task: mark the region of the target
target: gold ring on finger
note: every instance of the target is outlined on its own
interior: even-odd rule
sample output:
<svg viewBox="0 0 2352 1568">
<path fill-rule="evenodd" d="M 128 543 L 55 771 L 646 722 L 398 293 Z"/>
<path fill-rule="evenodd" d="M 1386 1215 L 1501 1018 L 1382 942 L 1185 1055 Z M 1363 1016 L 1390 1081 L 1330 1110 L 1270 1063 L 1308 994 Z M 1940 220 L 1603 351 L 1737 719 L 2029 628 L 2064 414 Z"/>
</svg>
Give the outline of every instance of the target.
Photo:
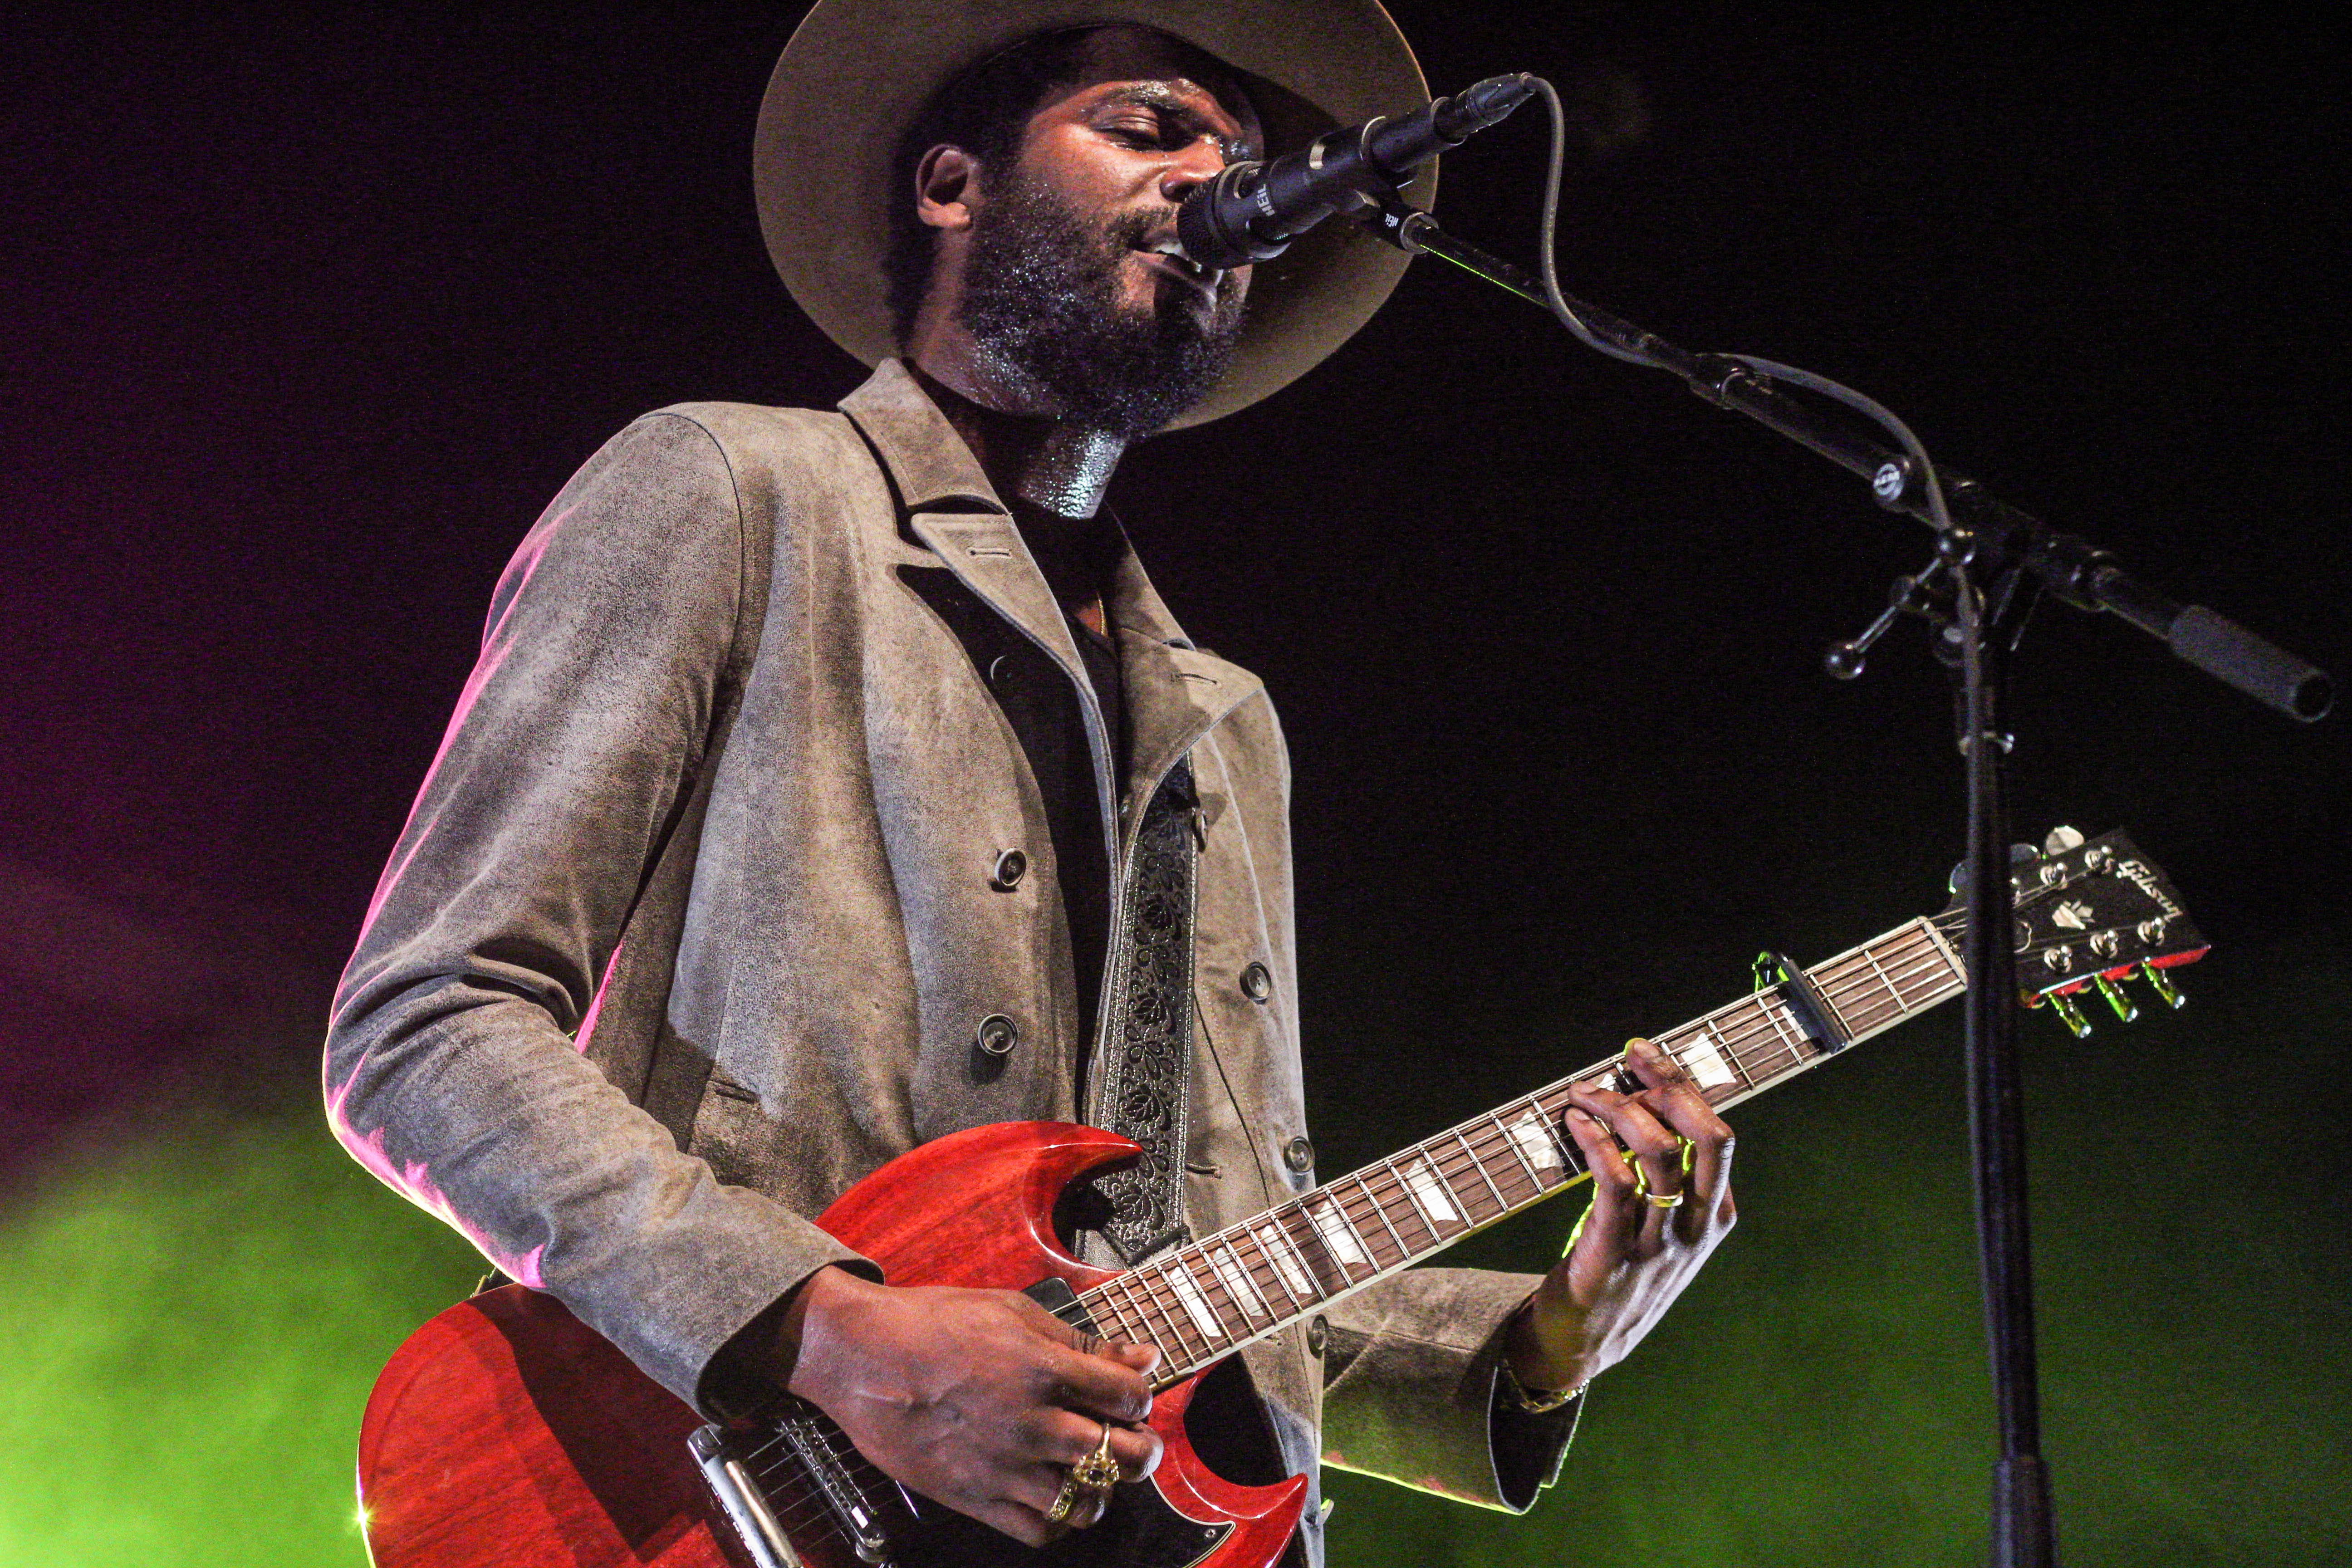
<svg viewBox="0 0 2352 1568">
<path fill-rule="evenodd" d="M 1660 1210 L 1678 1207 L 1685 1200 L 1685 1191 L 1679 1190 L 1671 1194 L 1659 1194 L 1650 1187 L 1647 1170 L 1636 1164 L 1635 1194 Z"/>
<path fill-rule="evenodd" d="M 1058 1524 L 1066 1521 L 1080 1497 L 1093 1489 L 1081 1483 L 1077 1477 L 1076 1467 L 1072 1467 L 1067 1473 L 1052 1504 L 1045 1514 L 1048 1522 Z"/>
<path fill-rule="evenodd" d="M 1099 1443 L 1095 1450 L 1072 1468 L 1070 1473 L 1072 1481 L 1079 1486 L 1108 1493 L 1121 1479 L 1120 1468 L 1111 1450 L 1111 1428 L 1106 1422 Z"/>
</svg>

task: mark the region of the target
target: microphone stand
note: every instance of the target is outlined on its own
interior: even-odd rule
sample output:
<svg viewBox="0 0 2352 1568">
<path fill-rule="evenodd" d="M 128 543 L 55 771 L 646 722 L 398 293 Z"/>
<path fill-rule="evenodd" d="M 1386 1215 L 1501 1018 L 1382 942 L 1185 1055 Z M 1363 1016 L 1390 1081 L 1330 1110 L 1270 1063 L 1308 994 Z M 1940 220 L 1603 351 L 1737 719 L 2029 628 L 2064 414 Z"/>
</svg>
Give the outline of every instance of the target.
<svg viewBox="0 0 2352 1568">
<path fill-rule="evenodd" d="M 2324 672 L 2200 605 L 2184 606 L 2124 574 L 2110 553 L 2000 502 L 1966 477 L 1935 467 L 1890 414 L 1864 407 L 1906 438 L 1903 451 L 1855 434 L 1780 389 L 1780 381 L 1822 392 L 1831 384 L 1792 368 L 1717 354 L 1691 354 L 1619 318 L 1547 288 L 1546 280 L 1454 236 L 1391 193 L 1371 192 L 1359 216 L 1369 231 L 1409 253 L 1434 256 L 1563 317 L 1578 336 L 1601 352 L 1671 372 L 1706 401 L 1743 414 L 1869 480 L 1879 503 L 1936 526 L 1936 558 L 1918 575 L 1899 579 L 1892 604 L 1860 637 L 1830 648 L 1824 665 L 1841 679 L 1860 675 L 1865 652 L 1902 612 L 1920 614 L 1937 626 L 1937 654 L 1954 672 L 1968 798 L 1966 1055 L 1981 1272 L 2000 1457 L 1994 1465 L 1990 1559 L 1995 1568 L 2054 1568 L 2055 1531 L 2048 1475 L 2041 1452 L 2021 1087 L 2016 1033 L 2020 991 L 2011 941 L 2012 889 L 2002 762 L 2013 743 L 1999 721 L 2008 662 L 2032 603 L 2042 594 L 2081 611 L 2108 611 L 2165 642 L 2178 657 L 2301 721 L 2316 721 L 2332 704 L 2332 681 Z"/>
</svg>

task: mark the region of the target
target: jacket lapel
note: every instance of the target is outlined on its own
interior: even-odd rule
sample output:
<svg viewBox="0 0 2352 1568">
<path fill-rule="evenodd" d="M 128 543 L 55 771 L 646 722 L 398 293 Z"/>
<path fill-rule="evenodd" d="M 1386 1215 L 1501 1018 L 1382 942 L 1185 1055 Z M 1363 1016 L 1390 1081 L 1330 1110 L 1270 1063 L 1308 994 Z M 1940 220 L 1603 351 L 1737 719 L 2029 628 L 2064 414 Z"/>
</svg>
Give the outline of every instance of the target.
<svg viewBox="0 0 2352 1568">
<path fill-rule="evenodd" d="M 1130 831 L 1139 822 L 1144 804 L 1164 773 L 1227 713 L 1264 689 L 1262 681 L 1249 671 L 1193 646 L 1156 593 L 1130 545 L 1115 571 L 1109 613 L 1120 655 L 1129 735 L 1129 757 L 1122 822 Z"/>
<path fill-rule="evenodd" d="M 898 489 L 908 529 L 971 591 L 1053 657 L 1073 682 L 1088 714 L 1097 747 L 1115 743 L 1102 726 L 1099 706 L 1063 614 L 1008 511 L 961 437 L 899 361 L 890 360 L 839 405 L 872 444 Z M 1106 610 L 1120 656 L 1129 738 L 1125 806 L 1119 813 L 1121 847 L 1139 822 L 1143 803 L 1171 766 L 1223 716 L 1264 689 L 1256 676 L 1193 646 L 1164 605 L 1124 538 Z M 1118 780 L 1120 759 L 1097 753 L 1098 778 Z"/>
<path fill-rule="evenodd" d="M 875 447 L 898 492 L 908 529 L 967 588 L 1050 654 L 1092 702 L 1078 654 L 1058 605 L 1013 520 L 964 441 L 900 362 L 889 359 L 839 405 Z"/>
</svg>

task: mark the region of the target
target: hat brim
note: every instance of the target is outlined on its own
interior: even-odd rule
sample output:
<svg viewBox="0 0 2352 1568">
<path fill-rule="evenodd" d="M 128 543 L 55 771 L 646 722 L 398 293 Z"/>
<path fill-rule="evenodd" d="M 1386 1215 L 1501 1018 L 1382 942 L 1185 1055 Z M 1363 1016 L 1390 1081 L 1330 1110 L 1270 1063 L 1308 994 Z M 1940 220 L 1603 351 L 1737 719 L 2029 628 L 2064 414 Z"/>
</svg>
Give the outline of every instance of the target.
<svg viewBox="0 0 2352 1568">
<path fill-rule="evenodd" d="M 1257 109 L 1270 152 L 1295 150 L 1325 129 L 1419 108 L 1429 93 L 1411 49 L 1378 0 L 817 0 L 791 39 L 770 80 L 756 131 L 753 174 L 761 226 L 772 260 L 795 300 L 840 347 L 869 365 L 898 353 L 882 265 L 891 238 L 887 206 L 898 141 L 931 92 L 959 71 L 1035 33 L 1111 22 L 1142 25 L 1176 37 L 1232 67 Z M 1386 300 L 1412 258 L 1330 222 L 1302 237 L 1280 258 L 1255 267 L 1245 324 L 1230 369 L 1214 392 L 1171 428 L 1203 423 L 1249 405 L 1302 375 L 1351 337 Z M 1424 207 L 1434 198 L 1437 165 L 1433 159 L 1405 189 L 1406 199 Z"/>
</svg>

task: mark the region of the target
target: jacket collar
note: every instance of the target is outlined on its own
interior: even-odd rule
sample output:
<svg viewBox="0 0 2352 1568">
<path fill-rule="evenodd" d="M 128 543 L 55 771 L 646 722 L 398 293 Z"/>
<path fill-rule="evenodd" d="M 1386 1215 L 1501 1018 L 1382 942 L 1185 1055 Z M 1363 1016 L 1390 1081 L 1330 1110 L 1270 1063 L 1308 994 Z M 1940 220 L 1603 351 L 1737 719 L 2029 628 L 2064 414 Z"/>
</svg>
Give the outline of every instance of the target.
<svg viewBox="0 0 2352 1568">
<path fill-rule="evenodd" d="M 908 530 L 975 594 L 1055 658 L 1091 707 L 1095 696 L 1064 616 L 1012 517 L 963 439 L 902 363 L 891 358 L 839 405 L 872 443 L 897 489 Z M 1130 796 L 1148 790 L 1210 727 L 1264 686 L 1254 674 L 1194 647 L 1157 593 L 1121 528 L 1119 559 L 1114 569 L 1106 612 L 1121 660 L 1130 742 L 1127 773 Z"/>
<path fill-rule="evenodd" d="M 901 361 L 886 358 L 865 383 L 840 401 L 839 407 L 854 421 L 877 451 L 906 510 L 915 513 L 956 501 L 1008 514 L 971 449 Z"/>
</svg>

